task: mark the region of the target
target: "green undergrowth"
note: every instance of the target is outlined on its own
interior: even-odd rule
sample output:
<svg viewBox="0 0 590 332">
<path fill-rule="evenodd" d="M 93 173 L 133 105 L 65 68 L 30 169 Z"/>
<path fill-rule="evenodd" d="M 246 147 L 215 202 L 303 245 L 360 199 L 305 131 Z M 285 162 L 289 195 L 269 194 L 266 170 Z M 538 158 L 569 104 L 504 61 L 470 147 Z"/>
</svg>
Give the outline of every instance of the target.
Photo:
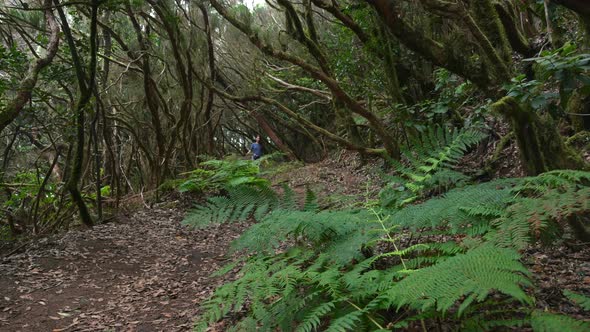
<svg viewBox="0 0 590 332">
<path fill-rule="evenodd" d="M 180 193 L 187 192 L 200 193 L 213 192 L 223 190 L 231 190 L 242 187 L 255 187 L 263 189 L 269 187 L 270 183 L 266 178 L 261 177 L 261 165 L 266 165 L 273 164 L 273 159 L 277 158 L 277 154 L 269 154 L 254 161 L 233 156 L 228 157 L 222 160 L 212 159 L 199 163 L 197 168 L 192 171 L 181 174 L 183 178 L 166 181 L 158 189 L 163 190 L 177 189 Z M 277 169 L 280 171 L 280 164 L 275 167 L 269 167 L 268 171 Z"/>
<path fill-rule="evenodd" d="M 445 192 L 452 188 L 462 186 L 470 182 L 470 177 L 454 169 L 466 152 L 486 137 L 485 133 L 480 128 L 460 129 L 448 130 L 440 126 L 430 127 L 417 137 L 408 145 L 412 148 L 402 149 L 403 162 L 391 161 L 396 171 L 396 176 L 387 176 L 388 184 L 380 191 L 380 203 L 385 208 L 400 208 L 426 196 Z"/>
<path fill-rule="evenodd" d="M 280 196 L 268 187 L 245 183 L 188 212 L 185 223 L 199 227 L 212 223 L 252 220 L 257 222 L 232 244 L 232 250 L 243 253 L 237 261 L 229 265 L 220 274 L 238 270 L 236 279 L 219 287 L 202 306 L 204 312 L 199 318 L 196 329 L 204 332 L 211 323 L 229 318 L 235 331 L 344 331 L 445 330 L 481 331 L 531 328 L 535 331 L 588 331 L 590 324 L 549 309 L 540 311 L 536 304 L 534 275 L 522 262 L 520 251 L 535 244 L 550 245 L 560 242 L 565 233 L 582 238 L 587 235 L 588 198 L 590 194 L 590 172 L 564 170 L 545 173 L 535 177 L 504 179 L 475 184 L 465 180 L 434 190 L 428 186 L 421 188 L 407 186 L 402 200 L 388 201 L 367 199 L 364 205 L 332 210 L 320 210 L 315 193 L 308 191 L 303 206 L 297 203 L 294 192 L 286 186 Z M 409 164 L 399 174 L 399 179 L 414 183 L 443 169 L 451 170 L 460 153 L 435 167 L 437 158 L 448 158 L 448 153 L 438 153 Z M 587 293 L 564 290 L 564 296 L 583 310 L 588 310 L 590 301 Z M 458 136 L 451 134 L 445 144 L 452 146 Z M 467 151 L 467 144 L 457 151 Z"/>
</svg>

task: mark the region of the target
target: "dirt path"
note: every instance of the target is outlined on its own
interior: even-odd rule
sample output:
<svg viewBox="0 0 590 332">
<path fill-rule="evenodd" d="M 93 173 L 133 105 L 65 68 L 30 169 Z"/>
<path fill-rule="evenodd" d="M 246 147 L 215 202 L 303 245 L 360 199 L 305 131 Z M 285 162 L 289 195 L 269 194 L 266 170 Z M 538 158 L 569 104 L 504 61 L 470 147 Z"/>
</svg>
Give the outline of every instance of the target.
<svg viewBox="0 0 590 332">
<path fill-rule="evenodd" d="M 97 226 L 90 230 L 71 231 L 63 235 L 41 240 L 22 253 L 0 262 L 0 331 L 191 331 L 193 318 L 198 314 L 199 304 L 223 280 L 210 278 L 210 273 L 224 265 L 224 257 L 228 244 L 243 231 L 243 227 L 235 224 L 215 226 L 202 230 L 190 230 L 180 225 L 183 216 L 177 210 L 160 208 L 140 211 L 126 220 Z"/>
<path fill-rule="evenodd" d="M 0 332 L 11 331 L 188 331 L 192 329 L 194 319 L 199 313 L 199 305 L 224 279 L 210 277 L 211 273 L 226 264 L 225 256 L 229 243 L 243 232 L 247 225 L 233 224 L 216 225 L 202 230 L 191 230 L 179 225 L 184 215 L 181 208 L 156 208 L 149 210 L 142 210 L 127 218 L 120 218 L 115 222 L 96 226 L 90 230 L 78 230 L 36 241 L 23 252 L 0 261 Z M 346 153 L 334 161 L 330 160 L 293 169 L 272 179 L 273 183 L 288 182 L 303 198 L 306 186 L 325 196 L 346 203 L 366 190 L 366 184 L 372 176 L 360 169 L 359 159 L 354 154 Z"/>
</svg>

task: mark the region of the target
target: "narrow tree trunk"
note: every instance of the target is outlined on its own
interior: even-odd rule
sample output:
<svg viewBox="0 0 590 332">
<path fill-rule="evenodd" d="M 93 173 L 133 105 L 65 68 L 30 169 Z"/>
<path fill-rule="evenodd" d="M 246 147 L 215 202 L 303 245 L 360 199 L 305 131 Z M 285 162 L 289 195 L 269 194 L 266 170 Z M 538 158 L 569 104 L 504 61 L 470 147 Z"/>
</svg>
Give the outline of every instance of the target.
<svg viewBox="0 0 590 332">
<path fill-rule="evenodd" d="M 151 182 L 154 182 L 156 187 L 160 185 L 161 179 L 162 169 L 166 167 L 160 164 L 165 159 L 166 149 L 165 145 L 166 140 L 163 134 L 162 123 L 160 118 L 159 101 L 158 93 L 156 83 L 151 77 L 150 56 L 148 50 L 149 41 L 144 37 L 144 33 L 131 8 L 128 2 L 126 10 L 136 34 L 136 38 L 144 55 L 142 57 L 143 83 L 144 91 L 146 98 L 146 103 L 151 116 L 150 119 L 155 132 L 154 139 L 157 147 L 156 152 L 156 156 L 150 166 L 150 172 L 153 178 Z M 146 30 L 145 35 L 149 37 L 149 25 L 146 25 Z"/>
<path fill-rule="evenodd" d="M 365 145 L 351 113 L 345 109 L 345 106 L 341 103 L 337 101 L 333 102 L 334 112 L 336 117 L 335 121 L 336 127 L 336 132 L 340 135 L 344 137 L 348 137 L 348 139 L 356 144 L 361 146 Z"/>
<path fill-rule="evenodd" d="M 12 148 L 20 132 L 20 125 L 15 130 L 12 137 L 8 143 L 4 151 L 2 165 L 0 171 L 0 182 L 3 182 L 6 170 L 8 167 L 9 162 Z M 13 236 L 17 235 L 19 233 L 15 225 L 13 216 L 8 210 L 5 215 L 10 229 Z M 11 196 L 12 196 L 12 192 L 10 188 L 6 186 L 3 191 L 6 201 L 10 200 Z"/>
<path fill-rule="evenodd" d="M 208 12 L 203 4 L 199 4 L 199 8 L 203 16 L 207 40 L 208 62 L 211 82 L 215 85 L 216 79 L 216 75 L 214 51 L 214 47 L 209 20 Z M 207 133 L 207 153 L 210 155 L 214 155 L 215 144 L 214 143 L 214 131 L 212 113 L 212 109 L 215 95 L 213 89 L 207 89 L 208 91 L 204 114 L 206 123 Z"/>
<path fill-rule="evenodd" d="M 561 47 L 562 43 L 560 30 L 554 19 L 555 15 L 556 17 L 554 5 L 548 0 L 544 0 L 544 8 L 547 32 L 549 36 L 549 40 L 551 44 L 555 49 Z"/>
<path fill-rule="evenodd" d="M 102 220 L 102 199 L 101 190 L 102 186 L 101 181 L 101 171 L 102 167 L 101 160 L 101 156 L 99 152 L 99 145 L 101 141 L 98 136 L 98 130 L 97 130 L 99 114 L 99 106 L 97 100 L 96 105 L 96 110 L 95 117 L 91 124 L 91 142 L 93 145 L 93 149 L 95 172 L 95 180 L 96 200 L 98 219 L 99 221 Z"/>
<path fill-rule="evenodd" d="M 40 203 L 41 198 L 44 192 L 45 192 L 45 188 L 50 178 L 54 168 L 57 164 L 61 151 L 57 150 L 54 158 L 47 172 L 46 173 L 42 183 L 38 191 L 34 204 L 32 217 L 33 221 L 33 225 L 34 233 L 38 235 L 38 211 Z"/>
<path fill-rule="evenodd" d="M 97 49 L 97 19 L 99 0 L 92 0 L 91 5 L 90 40 L 90 59 L 88 67 L 89 72 L 87 77 L 65 14 L 58 0 L 54 0 L 58 12 L 60 17 L 64 33 L 69 46 L 78 82 L 80 96 L 74 111 L 76 132 L 76 144 L 68 179 L 65 184 L 72 197 L 72 199 L 77 206 L 80 214 L 81 221 L 90 228 L 94 223 L 78 187 L 82 171 L 82 165 L 84 158 L 85 130 L 85 112 L 91 98 L 95 83 L 96 73 Z"/>
<path fill-rule="evenodd" d="M 508 65 L 512 62 L 511 54 L 511 49 L 503 26 L 499 15 L 491 0 L 472 0 L 471 5 L 473 14 L 478 24 L 495 49 L 501 59 Z"/>
</svg>

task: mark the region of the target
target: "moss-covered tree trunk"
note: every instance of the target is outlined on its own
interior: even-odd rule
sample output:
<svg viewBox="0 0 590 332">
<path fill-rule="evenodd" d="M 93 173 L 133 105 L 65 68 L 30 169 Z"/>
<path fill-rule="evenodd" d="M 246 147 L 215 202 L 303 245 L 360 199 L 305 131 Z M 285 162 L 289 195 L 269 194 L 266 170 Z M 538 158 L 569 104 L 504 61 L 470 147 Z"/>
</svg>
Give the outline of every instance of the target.
<svg viewBox="0 0 590 332">
<path fill-rule="evenodd" d="M 484 34 L 489 41 L 494 47 L 499 56 L 506 64 L 508 66 L 511 62 L 512 51 L 506 34 L 499 15 L 491 0 L 476 0 L 470 2 L 473 17 Z"/>
<path fill-rule="evenodd" d="M 575 132 L 578 133 L 590 130 L 590 118 L 584 115 L 590 111 L 590 97 L 587 96 L 580 91 L 575 91 L 571 96 L 567 102 L 567 112 L 569 115 L 570 121 Z"/>
<path fill-rule="evenodd" d="M 590 16 L 580 15 L 580 23 L 584 36 L 582 48 L 586 51 L 590 51 Z"/>
<path fill-rule="evenodd" d="M 353 118 L 351 113 L 345 109 L 341 102 L 335 101 L 333 104 L 335 117 L 334 122 L 336 126 L 336 130 L 339 135 L 346 137 L 353 142 L 358 145 L 364 145 L 364 142 L 360 133 Z"/>
<path fill-rule="evenodd" d="M 549 116 L 541 117 L 528 107 L 522 107 L 513 97 L 505 97 L 491 106 L 494 111 L 500 113 L 510 122 L 517 140 L 523 165 L 528 175 L 536 175 L 550 170 L 559 169 L 581 169 L 586 168 L 584 161 L 575 151 L 565 145 L 564 141 L 559 133 L 556 125 Z"/>
<path fill-rule="evenodd" d="M 580 31 L 585 34 L 583 46 L 586 50 L 590 49 L 590 3 L 586 0 L 549 0 L 553 4 L 557 4 L 565 7 L 575 12 L 579 15 L 580 21 Z M 546 7 L 548 1 L 545 1 Z"/>
<path fill-rule="evenodd" d="M 555 12 L 556 6 L 548 0 L 544 0 L 544 8 L 546 28 L 550 43 L 551 43 L 554 48 L 559 48 L 563 44 L 562 39 L 562 34 L 557 23 L 557 16 Z"/>
</svg>

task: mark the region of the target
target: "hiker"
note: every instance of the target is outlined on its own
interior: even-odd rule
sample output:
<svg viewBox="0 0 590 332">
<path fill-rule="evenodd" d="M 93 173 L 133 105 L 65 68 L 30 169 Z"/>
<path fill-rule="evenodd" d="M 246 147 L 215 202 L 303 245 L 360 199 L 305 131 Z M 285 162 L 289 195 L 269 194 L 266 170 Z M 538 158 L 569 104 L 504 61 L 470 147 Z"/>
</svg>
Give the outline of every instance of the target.
<svg viewBox="0 0 590 332">
<path fill-rule="evenodd" d="M 260 135 L 257 135 L 255 138 L 255 142 L 253 142 L 249 151 L 248 150 L 248 154 L 251 153 L 252 153 L 252 160 L 256 160 L 260 158 L 261 157 L 263 153 L 263 149 L 261 144 L 260 143 Z"/>
</svg>

